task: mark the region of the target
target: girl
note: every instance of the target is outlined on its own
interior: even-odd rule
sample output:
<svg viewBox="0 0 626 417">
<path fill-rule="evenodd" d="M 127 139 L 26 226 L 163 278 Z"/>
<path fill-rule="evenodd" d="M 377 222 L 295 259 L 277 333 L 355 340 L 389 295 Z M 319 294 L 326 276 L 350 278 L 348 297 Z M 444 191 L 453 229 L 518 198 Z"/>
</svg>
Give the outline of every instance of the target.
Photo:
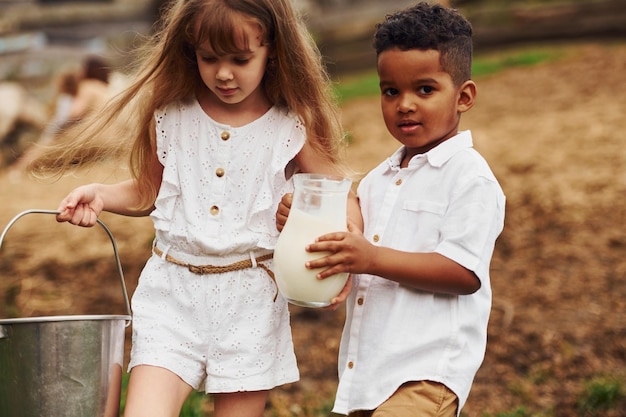
<svg viewBox="0 0 626 417">
<path fill-rule="evenodd" d="M 341 174 L 337 156 L 337 141 L 342 135 L 336 107 L 328 95 L 329 82 L 315 46 L 287 0 L 177 0 L 165 11 L 161 30 L 156 34 L 135 82 L 99 117 L 73 133 L 83 141 L 79 152 L 70 145 L 38 164 L 71 167 L 86 155 L 92 159 L 102 154 L 102 137 L 115 124 L 123 126 L 121 132 L 133 139 L 131 162 L 133 179 L 113 185 L 91 184 L 74 189 L 60 204 L 58 220 L 91 227 L 102 210 L 125 215 L 151 215 L 157 233 L 152 254 L 145 267 L 133 297 L 133 341 L 125 416 L 177 416 L 186 397 L 196 388 L 214 394 L 215 416 L 262 416 L 270 388 L 299 379 L 290 332 L 288 310 L 271 277 L 271 255 L 277 236 L 275 213 L 281 196 L 292 189 L 290 175 L 297 171 Z M 351 195 L 350 218 L 361 221 L 355 197 Z"/>
</svg>

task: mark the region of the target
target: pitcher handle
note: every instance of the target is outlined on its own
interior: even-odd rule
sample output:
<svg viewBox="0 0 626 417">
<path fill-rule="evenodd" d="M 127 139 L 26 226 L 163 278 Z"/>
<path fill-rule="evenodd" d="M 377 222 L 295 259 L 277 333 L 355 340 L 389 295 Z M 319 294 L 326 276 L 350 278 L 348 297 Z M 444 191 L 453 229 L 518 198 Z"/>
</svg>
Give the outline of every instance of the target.
<svg viewBox="0 0 626 417">
<path fill-rule="evenodd" d="M 132 317 L 129 299 L 126 287 L 116 242 L 109 228 L 99 219 L 97 219 L 97 223 L 101 226 L 108 236 L 111 241 L 113 249 L 123 294 L 125 304 L 128 316 Z M 28 214 L 52 214 L 56 215 L 61 212 L 55 210 L 31 209 L 22 212 L 15 216 L 7 225 L 0 236 L 0 250 L 1 250 L 4 239 L 8 231 L 18 219 Z M 130 326 L 131 320 L 126 320 L 126 327 Z"/>
</svg>

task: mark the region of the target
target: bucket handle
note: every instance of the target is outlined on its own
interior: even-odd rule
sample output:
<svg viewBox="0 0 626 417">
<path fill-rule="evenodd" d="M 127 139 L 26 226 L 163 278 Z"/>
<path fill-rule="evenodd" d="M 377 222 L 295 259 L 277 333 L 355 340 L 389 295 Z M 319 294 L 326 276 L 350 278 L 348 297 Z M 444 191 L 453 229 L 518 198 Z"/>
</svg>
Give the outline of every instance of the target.
<svg viewBox="0 0 626 417">
<path fill-rule="evenodd" d="M 111 241 L 120 280 L 122 291 L 128 316 L 132 317 L 129 299 L 126 287 L 116 242 L 111 232 L 105 224 L 100 219 L 96 219 L 97 223 L 101 226 L 108 236 Z M 0 236 L 0 249 L 2 248 L 2 244 L 8 231 L 18 219 L 28 214 L 52 214 L 56 215 L 60 213 L 59 211 L 38 209 L 33 209 L 24 211 L 15 216 L 7 225 Z M 130 325 L 131 321 L 130 319 L 126 321 L 126 328 Z"/>
</svg>

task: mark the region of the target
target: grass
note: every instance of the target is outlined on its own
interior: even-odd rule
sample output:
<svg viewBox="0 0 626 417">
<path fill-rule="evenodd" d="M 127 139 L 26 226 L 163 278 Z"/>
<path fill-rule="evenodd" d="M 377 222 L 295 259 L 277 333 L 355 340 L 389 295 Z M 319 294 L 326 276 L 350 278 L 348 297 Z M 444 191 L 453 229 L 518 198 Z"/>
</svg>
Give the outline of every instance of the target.
<svg viewBox="0 0 626 417">
<path fill-rule="evenodd" d="M 491 58 L 476 59 L 473 64 L 472 71 L 474 77 L 480 77 L 496 73 L 509 68 L 531 66 L 546 62 L 554 61 L 560 57 L 560 55 L 554 52 L 544 51 L 530 51 L 514 55 Z"/>
<path fill-rule="evenodd" d="M 360 74 L 356 76 L 352 76 L 342 81 L 341 80 L 335 84 L 335 93 L 341 103 L 343 103 L 355 98 L 376 96 L 380 93 L 378 77 L 376 71 L 368 71 L 370 72 Z"/>
<path fill-rule="evenodd" d="M 546 50 L 523 50 L 511 53 L 481 57 L 476 57 L 473 63 L 472 70 L 473 78 L 478 78 L 496 73 L 509 68 L 529 66 L 536 65 L 541 63 L 553 61 L 560 58 L 562 54 L 558 52 Z M 335 87 L 335 93 L 341 103 L 360 97 L 371 97 L 380 94 L 377 72 L 373 70 L 353 76 L 350 76 L 338 81 Z"/>
<path fill-rule="evenodd" d="M 596 416 L 601 412 L 607 410 L 616 409 L 620 406 L 620 402 L 626 398 L 626 391 L 624 385 L 624 381 L 616 377 L 598 377 L 586 383 L 585 388 L 578 401 L 577 405 L 581 416 Z"/>
<path fill-rule="evenodd" d="M 612 416 L 623 415 L 619 412 L 622 411 L 626 405 L 626 389 L 624 377 L 621 375 L 598 376 L 594 377 L 590 380 L 583 383 L 584 387 L 579 394 L 576 401 L 577 407 L 577 414 L 571 417 L 591 417 Z M 531 400 L 528 400 L 529 405 L 521 405 L 509 411 L 505 411 L 494 414 L 485 413 L 482 417 L 549 417 L 554 416 L 554 405 L 542 410 L 538 410 L 531 406 Z M 461 417 L 466 417 L 462 412 Z"/>
</svg>

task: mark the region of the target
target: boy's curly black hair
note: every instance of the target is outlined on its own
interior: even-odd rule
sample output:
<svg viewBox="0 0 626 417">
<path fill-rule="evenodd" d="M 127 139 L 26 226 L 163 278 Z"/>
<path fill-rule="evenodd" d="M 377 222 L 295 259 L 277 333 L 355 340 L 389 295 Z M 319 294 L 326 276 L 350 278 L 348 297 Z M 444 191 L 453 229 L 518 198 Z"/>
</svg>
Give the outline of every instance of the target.
<svg viewBox="0 0 626 417">
<path fill-rule="evenodd" d="M 469 21 L 455 10 L 438 5 L 433 5 L 425 2 L 421 2 L 414 6 L 386 16 L 385 20 L 376 26 L 376 31 L 374 37 L 374 45 L 377 55 L 387 50 L 395 48 L 402 50 L 420 49 L 425 50 L 436 50 L 440 52 L 440 62 L 442 70 L 450 74 L 455 84 L 459 85 L 471 78 L 472 48 L 472 27 Z"/>
</svg>

